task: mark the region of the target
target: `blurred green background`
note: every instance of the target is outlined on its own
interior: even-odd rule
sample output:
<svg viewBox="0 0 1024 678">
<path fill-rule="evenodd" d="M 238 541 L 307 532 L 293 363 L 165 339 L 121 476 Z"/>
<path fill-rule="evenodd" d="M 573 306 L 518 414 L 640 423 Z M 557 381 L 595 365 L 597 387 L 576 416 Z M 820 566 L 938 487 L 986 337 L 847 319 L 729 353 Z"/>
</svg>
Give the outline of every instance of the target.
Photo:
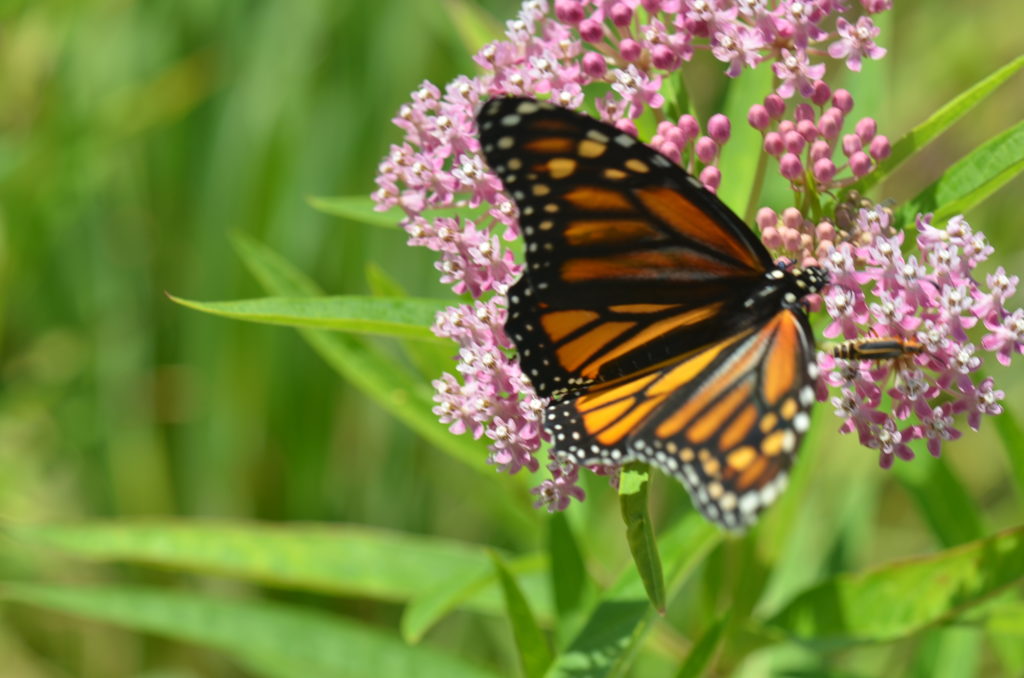
<svg viewBox="0 0 1024 678">
<path fill-rule="evenodd" d="M 437 452 L 340 380 L 293 331 L 207 317 L 172 304 L 163 292 L 199 299 L 247 298 L 263 294 L 232 252 L 229 234 L 239 230 L 268 243 L 313 276 L 331 294 L 367 292 L 367 263 L 373 262 L 417 296 L 441 296 L 429 251 L 406 248 L 403 232 L 352 224 L 318 213 L 307 204 L 309 196 L 369 194 L 377 163 L 400 134 L 388 121 L 422 79 L 442 84 L 460 73 L 475 73 L 470 49 L 454 28 L 443 0 L 302 0 L 291 2 L 180 0 L 0 1 L 0 521 L 15 524 L 89 517 L 170 516 L 362 523 L 528 550 L 543 543 L 545 517 L 498 506 L 489 483 Z M 967 10 L 956 0 L 899 0 L 880 42 L 889 48 L 887 90 L 865 94 L 864 106 L 878 114 L 880 131 L 895 139 L 945 101 L 1020 53 L 1024 4 L 981 2 Z M 0 668 L 2 676 L 232 676 L 240 671 L 211 653 L 66 618 L 19 611 L 0 622 Z M 848 553 L 822 551 L 822 559 L 864 566 L 936 547 L 905 489 L 850 440 L 833 441 L 828 421 L 814 457 L 815 514 L 859 520 L 858 540 Z M 1020 76 L 896 175 L 883 193 L 898 200 L 913 195 L 951 162 L 1021 117 L 1024 87 Z M 988 429 L 948 445 L 945 459 L 983 510 L 989 530 L 1019 523 L 1021 512 L 1001 447 Z M 1024 269 L 1024 231 L 1018 199 L 1024 185 L 1019 178 L 967 217 L 997 245 L 997 263 L 1018 274 Z M 611 573 L 626 561 L 613 497 L 602 480 L 589 485 L 594 499 L 570 516 Z M 0 569 L 4 577 L 32 577 L 41 571 L 71 576 L 72 567 L 22 555 L 16 543 L 0 542 Z M 367 622 L 392 624 L 396 609 L 357 602 L 336 603 Z M 1010 404 L 1024 396 L 1020 368 L 997 373 Z M 519 4 L 494 0 L 482 4 L 499 30 Z M 492 653 L 508 652 L 505 627 L 495 624 Z M 676 488 L 661 487 L 664 505 L 686 501 Z M 440 641 L 458 647 L 459 625 L 444 628 Z"/>
</svg>

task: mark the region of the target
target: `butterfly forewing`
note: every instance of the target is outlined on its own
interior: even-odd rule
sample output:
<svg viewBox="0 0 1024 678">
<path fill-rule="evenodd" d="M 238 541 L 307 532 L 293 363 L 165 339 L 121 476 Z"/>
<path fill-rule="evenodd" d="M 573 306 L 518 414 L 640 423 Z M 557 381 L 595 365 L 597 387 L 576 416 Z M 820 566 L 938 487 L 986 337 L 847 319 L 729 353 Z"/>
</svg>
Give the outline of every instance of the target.
<svg viewBox="0 0 1024 678">
<path fill-rule="evenodd" d="M 749 314 L 737 314 L 727 303 L 756 288 L 773 261 L 747 227 L 696 180 L 666 158 L 610 125 L 532 99 L 495 99 L 484 106 L 478 119 L 485 156 L 520 209 L 520 225 L 527 243 L 526 270 L 521 281 L 510 292 L 509 332 L 518 345 L 532 348 L 520 356 L 524 367 L 540 394 L 555 395 L 583 384 L 613 379 L 678 353 L 678 347 L 703 344 L 736 330 L 738 322 L 754 320 Z"/>
</svg>

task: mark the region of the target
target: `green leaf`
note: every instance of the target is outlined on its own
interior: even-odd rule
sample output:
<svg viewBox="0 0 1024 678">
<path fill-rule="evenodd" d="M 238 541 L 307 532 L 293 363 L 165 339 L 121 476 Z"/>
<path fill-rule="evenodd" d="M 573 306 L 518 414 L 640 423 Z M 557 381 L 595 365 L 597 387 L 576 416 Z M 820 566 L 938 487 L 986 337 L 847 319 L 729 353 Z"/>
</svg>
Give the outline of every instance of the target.
<svg viewBox="0 0 1024 678">
<path fill-rule="evenodd" d="M 768 623 L 800 639 L 836 643 L 871 640 L 884 641 L 902 638 L 944 619 L 959 614 L 1002 588 L 1024 580 L 1024 527 L 1018 527 L 990 537 L 924 557 L 905 561 L 861 573 L 839 575 L 801 594 Z"/>
<path fill-rule="evenodd" d="M 338 595 L 352 595 L 401 602 L 444 583 L 450 577 L 470 578 L 476 573 L 490 570 L 490 560 L 484 548 L 478 545 L 363 526 L 332 526 L 296 523 L 286 525 L 209 521 L 138 520 L 11 528 L 20 540 L 55 549 L 77 557 L 106 562 L 131 562 L 193 572 L 241 578 L 278 587 Z"/>
<path fill-rule="evenodd" d="M 259 323 L 304 328 L 324 329 L 364 334 L 449 343 L 435 336 L 430 329 L 436 313 L 444 308 L 445 303 L 439 300 L 416 298 L 385 298 L 349 295 L 325 297 L 267 297 L 255 299 L 217 302 L 206 302 L 184 299 L 168 294 L 172 301 L 195 310 L 233 319 Z"/>
<path fill-rule="evenodd" d="M 957 477 L 951 472 L 943 459 L 930 457 L 922 444 L 915 442 L 912 446 L 920 458 L 913 463 L 896 464 L 894 470 L 901 483 L 914 499 L 926 521 L 943 546 L 955 546 L 982 537 L 985 533 L 980 512 L 972 499 Z"/>
<path fill-rule="evenodd" d="M 983 144 L 949 168 L 941 177 L 917 196 L 903 205 L 896 214 L 900 224 L 911 224 L 918 213 L 934 212 L 934 223 L 940 223 L 950 217 L 967 211 L 1010 180 L 1024 169 L 1024 120 Z"/>
<path fill-rule="evenodd" d="M 505 477 L 498 484 L 492 467 L 486 463 L 487 452 L 483 444 L 467 435 L 453 435 L 436 418 L 431 411 L 434 405 L 430 387 L 392 359 L 356 337 L 318 330 L 300 329 L 302 336 L 333 369 L 405 424 L 443 451 L 477 471 L 496 486 L 524 488 L 524 475 Z M 320 291 L 316 285 L 282 257 L 257 241 L 239 233 L 234 236 L 234 244 L 243 261 L 268 292 L 284 296 L 316 296 Z M 535 523 L 537 519 L 523 515 L 526 520 Z"/>
<path fill-rule="evenodd" d="M 515 580 L 497 554 L 492 553 L 494 567 L 504 594 L 507 616 L 512 627 L 515 643 L 523 671 L 527 678 L 540 678 L 552 661 L 551 651 L 543 632 L 538 625 L 523 594 Z"/>
<path fill-rule="evenodd" d="M 624 675 L 634 655 L 649 630 L 656 612 L 649 602 L 644 585 L 635 566 L 630 565 L 611 588 L 604 593 L 593 609 L 586 623 L 568 648 L 556 658 L 555 663 L 547 675 L 551 678 L 565 676 L 595 678 Z M 691 512 L 665 533 L 658 541 L 658 549 L 666 565 L 670 591 L 675 591 L 722 538 L 724 534 L 695 512 Z"/>
<path fill-rule="evenodd" d="M 948 102 L 925 121 L 919 124 L 893 145 L 891 154 L 875 171 L 870 173 L 855 186 L 862 192 L 867 190 L 885 178 L 907 159 L 920 150 L 950 127 L 989 96 L 1002 84 L 1024 66 L 1024 54 L 996 71 Z"/>
<path fill-rule="evenodd" d="M 116 624 L 136 631 L 151 633 L 219 650 L 257 670 L 265 664 L 271 666 L 274 676 L 353 678 L 378 678 L 382 676 L 402 676 L 406 678 L 479 678 L 496 675 L 456 657 L 427 647 L 411 647 L 361 622 L 275 603 L 221 600 L 209 596 L 153 590 L 139 587 L 112 587 L 78 588 L 8 583 L 0 589 L 2 598 L 36 607 Z"/>
<path fill-rule="evenodd" d="M 648 509 L 648 490 L 650 482 L 651 470 L 646 464 L 634 462 L 626 465 L 620 470 L 619 489 L 620 507 L 623 520 L 626 526 L 627 541 L 638 572 L 652 605 L 662 614 L 665 609 L 665 590 L 663 573 Z"/>
<path fill-rule="evenodd" d="M 204 574 L 232 577 L 280 588 L 334 595 L 355 596 L 408 604 L 403 621 L 403 637 L 410 643 L 418 642 L 432 625 L 457 607 L 494 615 L 502 614 L 503 605 L 490 557 L 482 545 L 361 526 L 333 526 L 297 523 L 285 525 L 207 521 L 138 520 L 11 528 L 11 532 L 24 542 L 54 549 L 70 556 L 100 562 L 124 562 Z M 514 558 L 509 567 L 519 576 L 541 619 L 552 619 L 552 604 L 548 594 L 547 559 L 540 554 Z M 422 606 L 432 597 L 435 608 Z M 405 629 L 410 612 L 413 629 Z"/>
<path fill-rule="evenodd" d="M 727 617 L 723 617 L 714 622 L 704 633 L 691 650 L 675 678 L 699 678 L 704 675 L 711 661 L 721 642 L 726 624 Z"/>
</svg>

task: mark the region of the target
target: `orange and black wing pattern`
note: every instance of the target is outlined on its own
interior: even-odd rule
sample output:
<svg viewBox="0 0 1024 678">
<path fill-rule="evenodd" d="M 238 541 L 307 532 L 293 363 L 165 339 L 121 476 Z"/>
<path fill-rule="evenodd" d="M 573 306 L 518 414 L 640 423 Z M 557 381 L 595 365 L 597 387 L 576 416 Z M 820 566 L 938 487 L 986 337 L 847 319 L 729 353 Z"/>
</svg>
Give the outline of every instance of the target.
<svg viewBox="0 0 1024 678">
<path fill-rule="evenodd" d="M 521 352 L 522 365 L 541 395 L 556 395 L 585 384 L 613 379 L 679 353 L 677 347 L 704 344 L 734 330 L 746 318 L 729 307 L 729 301 L 756 287 L 774 262 L 749 228 L 695 179 L 662 155 L 612 126 L 546 103 L 512 97 L 486 102 L 478 119 L 484 155 L 520 208 L 520 226 L 527 244 L 525 275 L 510 291 L 509 333 L 519 346 L 532 348 Z"/>
<path fill-rule="evenodd" d="M 546 424 L 557 450 L 580 464 L 620 463 L 638 459 L 652 464 L 681 481 L 688 490 L 697 508 L 709 519 L 731 530 L 746 530 L 787 485 L 788 472 L 800 442 L 809 425 L 809 410 L 815 400 L 813 381 L 817 374 L 810 331 L 803 313 L 784 309 L 759 328 L 749 329 L 638 374 L 612 383 L 592 386 L 580 395 L 551 404 L 546 413 Z"/>
<path fill-rule="evenodd" d="M 781 490 L 801 436 L 807 428 L 816 372 L 812 335 L 800 299 L 826 284 L 822 270 L 776 268 L 767 250 L 745 224 L 688 173 L 632 136 L 588 117 L 545 103 L 519 97 L 485 102 L 478 117 L 481 144 L 487 160 L 517 204 L 526 248 L 526 269 L 510 291 L 506 331 L 516 344 L 523 369 L 539 394 L 555 398 L 547 409 L 545 426 L 553 439 L 556 452 L 584 465 L 646 460 L 681 480 L 703 515 L 729 529 L 744 530 Z"/>
</svg>

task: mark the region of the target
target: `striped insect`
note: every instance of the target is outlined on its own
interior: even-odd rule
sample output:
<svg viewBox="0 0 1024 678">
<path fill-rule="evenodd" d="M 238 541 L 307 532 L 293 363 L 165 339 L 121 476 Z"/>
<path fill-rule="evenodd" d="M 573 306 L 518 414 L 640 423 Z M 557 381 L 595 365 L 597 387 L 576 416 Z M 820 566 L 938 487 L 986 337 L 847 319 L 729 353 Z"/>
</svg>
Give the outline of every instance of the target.
<svg viewBox="0 0 1024 678">
<path fill-rule="evenodd" d="M 831 352 L 834 357 L 848 360 L 859 361 L 907 360 L 924 352 L 924 346 L 913 339 L 898 337 L 868 337 L 844 341 L 832 347 Z"/>
<path fill-rule="evenodd" d="M 730 530 L 745 530 L 785 487 L 800 440 L 808 428 L 817 372 L 813 339 L 802 299 L 824 287 L 828 277 L 822 269 L 778 267 L 754 233 L 701 183 L 664 156 L 616 128 L 554 105 L 523 98 L 500 98 L 483 104 L 477 120 L 485 158 L 516 202 L 526 247 L 526 266 L 521 278 L 510 290 L 506 331 L 515 343 L 523 369 L 540 395 L 552 397 L 544 418 L 557 453 L 584 465 L 646 461 L 683 482 L 697 508 L 709 519 Z"/>
</svg>

